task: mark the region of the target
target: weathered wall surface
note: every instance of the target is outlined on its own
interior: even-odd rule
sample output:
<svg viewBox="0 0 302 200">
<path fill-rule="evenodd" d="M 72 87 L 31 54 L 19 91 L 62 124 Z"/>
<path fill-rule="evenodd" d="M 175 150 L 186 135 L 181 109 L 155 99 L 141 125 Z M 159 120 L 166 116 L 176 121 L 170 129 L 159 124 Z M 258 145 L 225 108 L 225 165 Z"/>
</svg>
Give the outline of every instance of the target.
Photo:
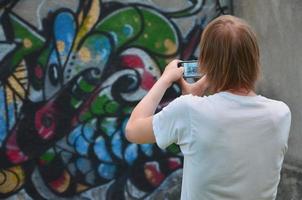
<svg viewBox="0 0 302 200">
<path fill-rule="evenodd" d="M 164 1 L 158 0 L 105 1 L 95 0 L 1 0 L 0 21 L 0 198 L 23 199 L 175 199 L 179 196 L 182 159 L 177 147 L 171 146 L 164 152 L 155 145 L 139 145 L 127 143 L 124 136 L 124 126 L 133 107 L 146 93 L 158 78 L 164 67 L 171 59 L 180 58 L 185 60 L 195 58 L 199 38 L 204 26 L 213 18 L 229 11 L 231 1 L 175 0 Z M 174 85 L 167 93 L 164 104 L 180 94 L 179 89 Z"/>
<path fill-rule="evenodd" d="M 266 96 L 286 102 L 290 107 L 292 114 L 292 123 L 289 141 L 289 148 L 286 157 L 279 194 L 281 199 L 302 199 L 302 122 L 302 63 L 302 39 L 301 35 L 302 27 L 302 1 L 298 0 L 290 0 L 286 1 L 280 0 L 233 0 L 234 10 L 234 14 L 247 20 L 254 28 L 258 35 L 261 48 L 263 75 L 262 80 L 259 85 L 259 92 Z"/>
</svg>

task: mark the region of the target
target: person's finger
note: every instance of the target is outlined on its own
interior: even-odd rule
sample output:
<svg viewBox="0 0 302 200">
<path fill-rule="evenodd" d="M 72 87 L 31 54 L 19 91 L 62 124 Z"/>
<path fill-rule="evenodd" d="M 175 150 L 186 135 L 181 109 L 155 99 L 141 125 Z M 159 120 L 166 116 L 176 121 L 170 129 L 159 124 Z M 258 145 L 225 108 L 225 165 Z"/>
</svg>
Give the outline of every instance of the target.
<svg viewBox="0 0 302 200">
<path fill-rule="evenodd" d="M 178 69 L 182 75 L 184 72 L 184 67 L 178 67 Z"/>
</svg>

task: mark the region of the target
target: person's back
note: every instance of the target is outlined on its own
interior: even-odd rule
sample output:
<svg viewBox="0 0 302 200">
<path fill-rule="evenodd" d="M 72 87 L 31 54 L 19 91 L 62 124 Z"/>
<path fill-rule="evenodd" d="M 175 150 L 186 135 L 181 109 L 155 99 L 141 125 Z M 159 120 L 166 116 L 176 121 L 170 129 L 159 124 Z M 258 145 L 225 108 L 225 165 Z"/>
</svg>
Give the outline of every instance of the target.
<svg viewBox="0 0 302 200">
<path fill-rule="evenodd" d="M 167 123 L 166 116 L 171 112 L 175 114 L 182 113 L 176 120 L 185 127 L 182 140 L 187 142 L 180 144 L 185 159 L 183 174 L 182 199 L 223 200 L 271 200 L 275 199 L 280 176 L 280 172 L 283 160 L 287 147 L 287 143 L 290 121 L 290 112 L 287 106 L 283 102 L 271 100 L 261 96 L 242 96 L 236 95 L 226 92 L 222 92 L 206 97 L 200 97 L 189 95 L 181 97 L 177 100 L 159 116 L 154 118 L 156 124 L 160 126 L 163 131 L 173 131 L 163 128 L 160 124 Z M 182 127 L 179 123 L 177 127 Z"/>
<path fill-rule="evenodd" d="M 280 176 L 280 172 L 286 151 L 291 119 L 289 108 L 283 102 L 269 99 L 255 94 L 255 86 L 260 70 L 260 55 L 256 35 L 245 21 L 232 16 L 221 16 L 209 23 L 202 34 L 200 45 L 199 68 L 205 75 L 194 84 L 188 84 L 182 77 L 183 69 L 177 67 L 179 61 L 175 60 L 167 65 L 161 77 L 133 111 L 126 127 L 126 136 L 129 141 L 140 143 L 156 142 L 158 146 L 164 149 L 173 143 L 179 144 L 184 157 L 183 179 L 181 196 L 181 200 L 275 200 Z M 156 108 L 168 87 L 177 80 L 180 84 L 183 94 L 192 94 L 182 96 L 174 100 L 159 113 L 154 114 Z M 207 89 L 212 95 L 201 97 Z"/>
</svg>

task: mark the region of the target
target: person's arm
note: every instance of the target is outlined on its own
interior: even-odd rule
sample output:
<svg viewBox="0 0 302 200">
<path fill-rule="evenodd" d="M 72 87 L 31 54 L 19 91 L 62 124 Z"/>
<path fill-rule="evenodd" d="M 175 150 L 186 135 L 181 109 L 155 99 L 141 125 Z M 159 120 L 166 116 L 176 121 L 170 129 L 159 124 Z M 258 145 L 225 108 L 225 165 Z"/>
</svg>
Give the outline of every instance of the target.
<svg viewBox="0 0 302 200">
<path fill-rule="evenodd" d="M 174 82 L 178 81 L 181 86 L 183 94 L 203 95 L 208 85 L 205 76 L 195 83 L 189 85 L 183 78 L 183 67 L 177 67 L 179 60 L 174 60 L 167 65 L 164 72 L 158 81 L 154 85 L 144 98 L 137 105 L 132 112 L 130 117 L 126 126 L 126 137 L 128 141 L 141 144 L 144 143 L 156 143 L 152 125 L 153 116 L 155 111 L 165 92 Z"/>
<path fill-rule="evenodd" d="M 147 94 L 139 103 L 133 110 L 126 126 L 126 137 L 130 142 L 137 143 L 155 143 L 155 137 L 153 132 L 152 123 L 153 116 L 156 109 L 165 92 L 173 83 L 181 78 L 183 73 L 183 68 L 178 68 L 177 65 L 179 61 L 178 60 L 174 60 L 169 63 L 166 67 L 164 72 L 160 78 L 153 86 Z"/>
</svg>

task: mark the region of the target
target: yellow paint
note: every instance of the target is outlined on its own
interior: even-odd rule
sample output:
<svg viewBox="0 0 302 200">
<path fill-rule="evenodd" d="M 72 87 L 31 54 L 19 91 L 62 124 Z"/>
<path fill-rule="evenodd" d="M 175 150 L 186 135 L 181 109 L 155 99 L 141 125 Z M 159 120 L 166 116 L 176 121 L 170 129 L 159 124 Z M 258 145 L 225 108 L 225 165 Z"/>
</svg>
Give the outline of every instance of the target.
<svg viewBox="0 0 302 200">
<path fill-rule="evenodd" d="M 11 192 L 13 192 L 17 190 L 24 184 L 25 176 L 23 169 L 19 166 L 15 166 L 8 169 L 0 171 L 0 183 L 1 181 L 0 188 L 0 193 L 5 194 Z"/>
<path fill-rule="evenodd" d="M 161 42 L 156 42 L 155 46 L 157 47 L 155 48 L 160 48 L 161 46 Z"/>
<path fill-rule="evenodd" d="M 5 88 L 6 96 L 6 100 L 8 104 L 12 103 L 13 101 L 13 93 L 11 89 L 7 86 Z"/>
<path fill-rule="evenodd" d="M 23 40 L 23 46 L 26 48 L 31 48 L 32 46 L 32 41 L 30 39 L 26 38 Z"/>
<path fill-rule="evenodd" d="M 165 39 L 164 43 L 165 49 L 166 47 L 166 52 L 167 54 L 171 54 L 175 53 L 177 49 L 176 45 L 173 41 L 169 39 Z"/>
<path fill-rule="evenodd" d="M 79 52 L 79 58 L 84 62 L 89 62 L 91 59 L 91 54 L 88 48 L 84 47 L 82 47 Z"/>
<path fill-rule="evenodd" d="M 64 41 L 57 41 L 56 44 L 57 48 L 59 52 L 63 52 L 65 48 L 65 44 Z"/>
<path fill-rule="evenodd" d="M 81 192 L 89 188 L 88 187 L 88 186 L 81 184 L 78 183 L 76 187 L 76 191 L 79 192 Z"/>
<path fill-rule="evenodd" d="M 14 93 L 16 93 L 23 98 L 25 98 L 25 93 L 26 93 L 25 89 L 26 89 L 28 84 L 27 75 L 27 71 L 26 69 L 24 60 L 22 60 L 22 61 L 18 66 L 16 69 L 16 71 L 9 77 L 8 78 L 8 84 L 10 85 L 5 87 L 6 96 L 6 100 L 8 104 L 12 103 L 13 101 L 13 97 Z"/>
<path fill-rule="evenodd" d="M 17 81 L 15 77 L 12 76 L 8 78 L 8 83 L 9 83 L 12 88 L 13 86 L 14 91 L 19 94 L 22 98 L 25 98 L 25 91 L 21 84 Z"/>
<path fill-rule="evenodd" d="M 82 10 L 79 14 L 77 20 L 78 18 L 78 24 L 81 24 L 83 21 L 83 12 Z"/>
<path fill-rule="evenodd" d="M 56 189 L 57 192 L 62 193 L 67 190 L 67 189 L 70 184 L 70 176 L 68 172 L 66 171 L 63 172 L 64 179 L 63 183 L 57 188 Z"/>
<path fill-rule="evenodd" d="M 74 50 L 77 48 L 80 41 L 91 29 L 95 24 L 97 21 L 100 15 L 100 4 L 99 0 L 92 0 L 91 6 L 89 12 L 88 12 L 86 17 L 83 20 L 79 20 L 83 22 L 82 23 L 80 27 L 77 35 L 75 41 Z M 81 15 L 83 15 L 82 13 Z"/>
</svg>

